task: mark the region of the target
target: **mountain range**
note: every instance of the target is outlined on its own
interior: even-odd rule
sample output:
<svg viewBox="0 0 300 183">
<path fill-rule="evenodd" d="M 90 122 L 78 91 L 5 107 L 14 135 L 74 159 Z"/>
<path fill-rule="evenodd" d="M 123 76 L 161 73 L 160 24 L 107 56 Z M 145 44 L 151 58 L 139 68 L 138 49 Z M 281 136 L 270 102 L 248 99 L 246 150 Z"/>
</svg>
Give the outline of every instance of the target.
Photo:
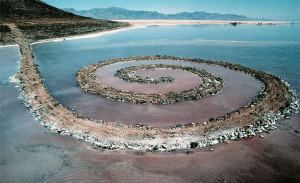
<svg viewBox="0 0 300 183">
<path fill-rule="evenodd" d="M 79 11 L 72 8 L 63 9 L 66 11 L 78 15 L 99 19 L 115 20 L 122 19 L 165 19 L 188 20 L 232 20 L 239 21 L 260 20 L 264 20 L 266 19 L 258 18 L 253 18 L 247 17 L 243 15 L 231 14 L 209 13 L 201 11 L 200 13 L 199 11 L 193 12 L 184 12 L 173 14 L 165 14 L 154 11 L 143 11 L 129 10 L 121 8 L 115 7 L 112 7 L 108 8 L 97 8 L 86 10 L 81 10 Z"/>
</svg>

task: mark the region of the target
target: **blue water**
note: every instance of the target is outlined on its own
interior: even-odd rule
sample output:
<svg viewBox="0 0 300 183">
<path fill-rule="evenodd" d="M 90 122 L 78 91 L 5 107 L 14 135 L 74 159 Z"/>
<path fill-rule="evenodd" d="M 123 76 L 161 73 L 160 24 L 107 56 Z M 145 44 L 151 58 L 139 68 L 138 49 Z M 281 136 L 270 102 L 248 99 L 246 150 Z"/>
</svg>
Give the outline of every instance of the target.
<svg viewBox="0 0 300 183">
<path fill-rule="evenodd" d="M 65 85 L 66 81 L 74 86 L 76 83 L 74 74 L 84 66 L 99 61 L 114 58 L 133 56 L 152 55 L 166 55 L 188 57 L 194 57 L 232 62 L 256 69 L 265 71 L 281 77 L 288 81 L 294 89 L 300 90 L 300 85 L 299 81 L 300 75 L 298 71 L 300 67 L 300 25 L 279 25 L 267 26 L 245 25 L 234 26 L 226 25 L 179 25 L 177 26 L 153 26 L 145 28 L 131 30 L 105 35 L 101 37 L 40 44 L 33 46 L 40 69 L 45 78 L 45 81 L 50 91 L 56 92 L 54 88 L 58 85 Z M 63 79 L 58 79 L 63 75 Z"/>
</svg>

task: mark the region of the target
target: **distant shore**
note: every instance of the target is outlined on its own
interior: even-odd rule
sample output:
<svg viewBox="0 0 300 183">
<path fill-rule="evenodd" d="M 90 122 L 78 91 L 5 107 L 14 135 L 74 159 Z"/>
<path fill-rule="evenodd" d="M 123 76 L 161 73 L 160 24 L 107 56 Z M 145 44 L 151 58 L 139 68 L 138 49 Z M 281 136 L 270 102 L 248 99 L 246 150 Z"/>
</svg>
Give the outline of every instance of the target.
<svg viewBox="0 0 300 183">
<path fill-rule="evenodd" d="M 132 29 L 143 28 L 154 25 L 188 25 L 215 24 L 221 24 L 226 25 L 224 24 L 234 25 L 236 22 L 236 25 L 242 24 L 247 25 L 263 25 L 292 24 L 292 22 L 280 21 L 232 21 L 210 20 L 115 20 L 113 21 L 123 22 L 127 22 L 131 25 L 130 26 L 117 28 L 118 29 L 103 31 L 99 31 L 77 35 L 67 36 L 65 37 L 53 38 L 41 40 L 31 43 L 32 44 L 38 44 L 48 42 L 57 42 L 61 41 L 79 39 L 86 38 L 90 38 L 102 36 L 108 34 L 115 33 Z M 1 45 L 0 48 L 3 47 L 13 46 L 17 44 L 12 44 L 14 45 Z"/>
<path fill-rule="evenodd" d="M 291 24 L 291 22 L 281 21 L 238 21 L 230 20 L 226 21 L 218 20 L 115 20 L 113 21 L 123 22 L 127 22 L 134 26 L 138 26 L 161 25 L 183 25 L 202 24 L 231 24 L 235 23 L 240 24 L 259 25 L 264 25 L 283 24 Z"/>
<path fill-rule="evenodd" d="M 42 40 L 37 42 L 31 43 L 33 44 L 37 44 L 47 42 L 54 42 L 67 40 L 71 40 L 85 38 L 90 38 L 102 36 L 108 34 L 124 31 L 132 29 L 143 28 L 154 25 L 187 25 L 208 24 L 232 24 L 236 23 L 238 26 L 238 24 L 259 25 L 264 25 L 285 24 L 289 24 L 292 22 L 278 21 L 230 21 L 210 20 L 114 20 L 112 21 L 122 22 L 126 22 L 130 24 L 130 26 L 126 27 L 122 27 L 117 29 L 105 31 L 96 32 L 79 35 L 65 37 L 50 39 Z"/>
</svg>

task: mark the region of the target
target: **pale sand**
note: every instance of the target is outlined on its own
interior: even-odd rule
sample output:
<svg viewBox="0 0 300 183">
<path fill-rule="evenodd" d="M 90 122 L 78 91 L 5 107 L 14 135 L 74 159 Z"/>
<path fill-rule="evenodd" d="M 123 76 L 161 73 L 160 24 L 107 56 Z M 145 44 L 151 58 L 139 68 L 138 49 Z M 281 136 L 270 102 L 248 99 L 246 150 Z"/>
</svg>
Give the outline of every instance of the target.
<svg viewBox="0 0 300 183">
<path fill-rule="evenodd" d="M 146 26 L 134 26 L 132 25 L 128 27 L 124 27 L 112 30 L 96 32 L 88 33 L 80 35 L 64 37 L 49 39 L 38 41 L 30 44 L 38 44 L 48 42 L 56 42 L 68 40 L 71 40 L 85 38 L 90 38 L 102 36 L 108 34 L 119 32 L 132 29 L 140 28 L 144 28 Z"/>
<path fill-rule="evenodd" d="M 3 48 L 9 47 L 20 46 L 17 44 L 13 44 L 15 45 L 0 45 L 0 49 Z"/>
<path fill-rule="evenodd" d="M 212 20 L 113 20 L 116 21 L 123 22 L 127 22 L 131 24 L 131 25 L 138 26 L 145 25 L 143 26 L 154 25 L 182 25 L 201 24 L 228 24 L 236 22 L 238 24 L 245 24 L 256 25 L 260 23 L 262 23 L 262 25 L 271 24 L 287 24 L 291 22 L 279 21 L 230 21 Z"/>
</svg>

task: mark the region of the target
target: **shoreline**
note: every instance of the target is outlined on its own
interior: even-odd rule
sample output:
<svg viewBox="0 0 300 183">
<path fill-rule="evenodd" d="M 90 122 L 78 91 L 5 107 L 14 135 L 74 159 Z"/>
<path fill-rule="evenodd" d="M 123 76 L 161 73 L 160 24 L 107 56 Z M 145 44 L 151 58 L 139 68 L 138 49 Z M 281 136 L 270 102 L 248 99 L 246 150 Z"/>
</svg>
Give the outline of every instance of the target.
<svg viewBox="0 0 300 183">
<path fill-rule="evenodd" d="M 123 22 L 127 22 L 134 25 L 147 25 L 145 26 L 152 25 L 188 25 L 207 24 L 227 24 L 231 25 L 233 23 L 246 25 L 264 25 L 289 24 L 293 24 L 293 22 L 281 21 L 242 21 L 228 20 L 224 21 L 220 20 L 154 20 L 156 19 L 152 20 L 125 20 L 119 19 L 113 21 Z"/>
<path fill-rule="evenodd" d="M 122 27 L 114 30 L 102 31 L 98 32 L 88 33 L 80 35 L 69 36 L 57 38 L 49 39 L 38 41 L 31 43 L 31 45 L 39 44 L 49 42 L 57 42 L 67 40 L 72 40 L 90 38 L 99 37 L 104 35 L 109 34 L 130 30 L 142 28 L 146 28 L 147 26 L 160 25 L 198 25 L 202 24 L 221 25 L 229 24 L 236 22 L 237 24 L 252 25 L 258 25 L 259 23 L 263 23 L 260 25 L 277 24 L 291 24 L 291 22 L 279 21 L 264 21 L 266 22 L 258 21 L 228 21 L 208 20 L 114 20 L 112 21 L 122 22 L 126 22 L 130 24 L 130 26 L 126 27 Z"/>
<path fill-rule="evenodd" d="M 147 26 L 160 25 L 202 25 L 206 24 L 215 25 L 224 25 L 228 24 L 229 25 L 232 23 L 236 22 L 237 24 L 250 25 L 258 25 L 259 23 L 263 23 L 260 25 L 270 25 L 270 24 L 274 25 L 280 24 L 278 25 L 289 24 L 293 24 L 292 22 L 282 21 L 233 21 L 227 20 L 229 21 L 211 20 L 112 20 L 114 21 L 123 22 L 127 22 L 131 25 L 127 27 L 121 27 L 117 29 L 104 31 L 88 33 L 79 35 L 75 35 L 63 37 L 47 39 L 36 41 L 29 43 L 32 45 L 51 42 L 58 42 L 68 40 L 72 40 L 90 38 L 99 37 L 108 34 L 110 34 L 124 31 L 129 30 L 141 28 L 146 28 Z M 0 45 L 0 48 L 19 45 L 18 44 L 14 44 L 12 45 Z M 294 23 L 297 24 L 299 23 Z"/>
<path fill-rule="evenodd" d="M 257 77 L 266 77 L 263 83 L 267 86 L 270 85 L 269 90 L 266 90 L 260 94 L 261 98 L 255 97 L 252 103 L 245 107 L 245 111 L 249 114 L 245 119 L 241 108 L 217 119 L 209 122 L 187 124 L 183 126 L 155 128 L 138 125 L 125 125 L 121 123 L 102 121 L 84 118 L 81 114 L 70 111 L 52 98 L 44 84 L 42 76 L 35 61 L 34 54 L 28 41 L 17 27 L 10 25 L 16 36 L 16 40 L 19 44 L 19 48 L 21 53 L 21 60 L 20 69 L 18 75 L 21 88 L 20 93 L 25 105 L 34 116 L 39 120 L 41 125 L 48 127 L 52 132 L 56 132 L 62 135 L 69 135 L 89 142 L 95 146 L 111 149 L 119 148 L 124 149 L 132 149 L 146 151 L 173 151 L 193 148 L 197 149 L 217 144 L 225 141 L 244 138 L 248 136 L 252 137 L 261 132 L 275 129 L 274 125 L 276 120 L 285 118 L 293 113 L 298 109 L 299 105 L 295 92 L 291 90 L 286 82 L 275 76 L 266 73 L 241 66 L 237 64 L 198 59 L 198 61 L 203 61 L 208 64 L 215 65 L 219 65 L 233 70 L 247 73 L 253 76 L 257 74 Z M 261 110 L 266 114 L 259 119 L 263 122 L 255 123 L 255 116 L 250 113 Z M 272 113 L 261 106 L 259 100 L 266 100 L 271 103 L 269 107 L 277 113 Z M 279 94 L 275 99 L 277 101 L 275 106 L 273 106 L 273 96 Z M 219 126 L 221 121 L 225 122 L 227 126 Z M 273 78 L 274 82 L 269 83 L 265 81 Z M 251 120 L 243 123 L 239 120 L 247 119 Z M 166 57 L 176 59 L 185 59 L 176 57 Z M 149 59 L 165 57 L 158 57 L 149 57 Z M 196 60 L 191 58 L 184 58 L 188 60 Z M 279 90 L 274 90 L 275 87 Z"/>
<path fill-rule="evenodd" d="M 145 26 L 137 26 L 131 25 L 128 27 L 122 27 L 114 30 L 110 30 L 97 32 L 89 33 L 78 35 L 62 37 L 58 38 L 48 39 L 38 41 L 30 43 L 32 45 L 45 43 L 50 42 L 58 42 L 68 40 L 72 40 L 81 39 L 90 38 L 99 37 L 104 35 L 109 34 L 120 32 L 133 29 L 142 28 L 147 27 Z"/>
<path fill-rule="evenodd" d="M 14 44 L 12 45 L 0 45 L 0 50 L 2 48 L 11 47 L 20 46 L 18 44 Z"/>
</svg>

